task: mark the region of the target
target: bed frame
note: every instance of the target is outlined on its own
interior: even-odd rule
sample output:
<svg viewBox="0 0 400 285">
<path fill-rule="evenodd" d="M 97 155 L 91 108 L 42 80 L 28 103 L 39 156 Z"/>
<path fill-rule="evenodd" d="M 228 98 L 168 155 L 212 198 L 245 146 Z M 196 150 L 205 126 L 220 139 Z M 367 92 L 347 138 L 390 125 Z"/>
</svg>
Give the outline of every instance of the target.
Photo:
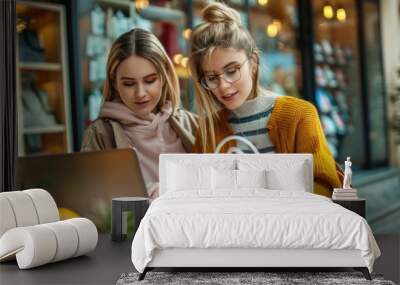
<svg viewBox="0 0 400 285">
<path fill-rule="evenodd" d="M 169 249 L 155 250 L 153 258 L 149 263 L 143 272 L 139 276 L 139 280 L 143 280 L 147 272 L 156 268 L 228 268 L 237 269 L 237 271 L 244 271 L 251 268 L 322 268 L 338 268 L 349 267 L 362 272 L 364 276 L 367 280 L 371 280 L 370 274 L 365 262 L 362 258 L 359 250 L 303 249 L 280 249 L 216 248 L 199 249 L 193 248 L 171 248 Z M 159 167 L 160 177 L 160 194 L 164 193 L 168 190 L 163 187 L 168 178 L 167 171 L 167 161 L 173 161 L 186 159 L 192 162 L 199 161 L 207 161 L 211 164 L 219 160 L 251 159 L 255 156 L 251 154 L 225 154 L 221 155 L 209 154 L 161 154 Z M 306 173 L 307 185 L 306 191 L 313 192 L 313 158 L 311 154 L 260 154 L 257 156 L 267 158 L 272 164 L 275 159 L 283 159 L 300 160 L 304 161 L 307 169 Z"/>
<path fill-rule="evenodd" d="M 147 272 L 157 268 L 234 268 L 240 271 L 246 271 L 246 269 L 263 268 L 328 268 L 349 267 L 362 272 L 367 281 L 372 279 L 359 250 L 339 250 L 317 249 L 239 249 L 235 248 L 219 249 L 214 249 L 172 248 L 170 249 L 156 250 L 152 260 L 145 269 L 139 276 L 139 280 L 143 280 Z"/>
</svg>

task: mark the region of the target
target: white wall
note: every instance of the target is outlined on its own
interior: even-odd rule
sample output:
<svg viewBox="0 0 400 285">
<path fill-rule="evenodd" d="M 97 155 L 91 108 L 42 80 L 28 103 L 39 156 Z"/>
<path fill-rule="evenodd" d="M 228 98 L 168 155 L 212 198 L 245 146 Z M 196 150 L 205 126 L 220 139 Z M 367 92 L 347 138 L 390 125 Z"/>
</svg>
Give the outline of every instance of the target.
<svg viewBox="0 0 400 285">
<path fill-rule="evenodd" d="M 386 84 L 388 108 L 388 116 L 390 117 L 393 111 L 392 107 L 389 100 L 390 92 L 394 89 L 396 75 L 395 72 L 400 65 L 400 0 L 381 0 L 381 21 L 383 48 L 383 60 Z M 390 143 L 390 159 L 391 165 L 400 167 L 400 145 L 395 146 L 394 139 L 394 134 L 391 130 Z"/>
</svg>

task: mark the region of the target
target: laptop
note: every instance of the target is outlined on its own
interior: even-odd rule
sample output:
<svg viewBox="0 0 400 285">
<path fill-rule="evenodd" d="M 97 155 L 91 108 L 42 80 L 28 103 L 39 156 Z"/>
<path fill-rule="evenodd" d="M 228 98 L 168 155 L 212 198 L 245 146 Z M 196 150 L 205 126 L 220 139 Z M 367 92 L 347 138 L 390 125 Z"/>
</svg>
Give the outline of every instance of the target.
<svg viewBox="0 0 400 285">
<path fill-rule="evenodd" d="M 115 149 L 117 150 L 38 155 L 19 157 L 17 161 L 17 189 L 42 188 L 48 191 L 53 197 L 58 207 L 66 208 L 65 213 L 76 212 L 79 216 L 91 219 L 100 230 L 108 231 L 110 227 L 111 211 L 111 202 L 113 197 L 147 197 L 147 193 L 136 152 L 131 149 Z"/>
</svg>

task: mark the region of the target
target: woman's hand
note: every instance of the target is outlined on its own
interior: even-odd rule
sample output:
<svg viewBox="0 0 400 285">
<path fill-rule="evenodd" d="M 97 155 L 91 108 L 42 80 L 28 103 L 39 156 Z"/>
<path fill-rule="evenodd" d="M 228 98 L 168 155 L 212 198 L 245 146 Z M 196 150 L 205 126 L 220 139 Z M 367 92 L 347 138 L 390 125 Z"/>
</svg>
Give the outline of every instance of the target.
<svg viewBox="0 0 400 285">
<path fill-rule="evenodd" d="M 150 201 L 151 202 L 159 196 L 159 183 L 157 182 L 155 183 L 153 183 L 147 186 L 147 190 Z"/>
</svg>

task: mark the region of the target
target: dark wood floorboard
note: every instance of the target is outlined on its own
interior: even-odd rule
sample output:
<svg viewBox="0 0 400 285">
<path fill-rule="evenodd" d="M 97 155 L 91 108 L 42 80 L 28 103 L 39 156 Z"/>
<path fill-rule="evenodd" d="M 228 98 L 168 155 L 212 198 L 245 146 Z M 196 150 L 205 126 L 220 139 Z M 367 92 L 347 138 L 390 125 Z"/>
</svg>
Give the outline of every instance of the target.
<svg viewBox="0 0 400 285">
<path fill-rule="evenodd" d="M 130 253 L 131 240 L 119 243 L 112 242 L 109 235 L 99 235 L 99 243 L 95 251 L 88 255 L 28 270 L 19 270 L 17 266 L 16 262 L 0 263 L 0 285 L 33 284 L 115 284 L 122 273 L 135 271 L 131 262 Z M 382 256 L 376 261 L 375 265 L 374 272 L 384 274 L 385 278 L 393 281 L 398 284 L 400 280 L 400 236 L 380 235 L 376 235 L 376 239 L 382 252 Z M 327 271 L 334 271 L 334 269 L 330 269 Z"/>
</svg>

